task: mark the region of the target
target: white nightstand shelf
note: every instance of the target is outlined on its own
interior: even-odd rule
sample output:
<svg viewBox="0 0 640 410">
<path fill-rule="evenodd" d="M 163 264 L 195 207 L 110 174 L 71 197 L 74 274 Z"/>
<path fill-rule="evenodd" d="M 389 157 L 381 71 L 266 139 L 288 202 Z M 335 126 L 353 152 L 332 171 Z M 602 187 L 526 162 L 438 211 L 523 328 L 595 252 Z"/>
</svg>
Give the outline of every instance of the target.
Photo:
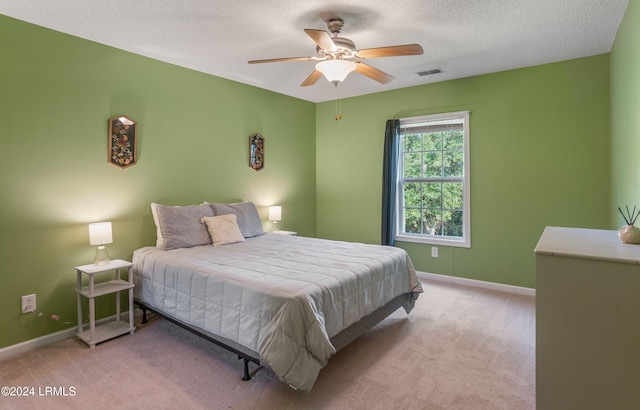
<svg viewBox="0 0 640 410">
<path fill-rule="evenodd" d="M 121 321 L 114 321 L 99 325 L 94 328 L 94 333 L 92 337 L 89 329 L 84 329 L 81 333 L 77 333 L 77 336 L 91 347 L 93 348 L 97 344 L 127 333 L 133 333 L 133 330 L 131 330 L 128 322 L 120 320 Z"/>
<path fill-rule="evenodd" d="M 128 333 L 132 334 L 135 330 L 134 324 L 133 285 L 133 276 L 131 271 L 132 263 L 124 260 L 113 260 L 105 265 L 90 264 L 76 267 L 77 275 L 77 293 L 78 323 L 77 336 L 92 348 L 98 343 Z M 116 299 L 116 320 L 96 326 L 95 321 L 95 298 L 115 293 Z M 128 291 L 129 309 L 129 321 L 121 319 L 120 291 Z M 116 279 L 95 284 L 95 274 L 110 271 L 116 271 Z M 89 304 L 89 324 L 87 328 L 83 323 L 82 303 L 82 297 L 87 297 Z M 82 274 L 89 275 L 89 285 L 82 287 Z M 121 269 L 128 269 L 127 280 L 121 279 Z"/>
<path fill-rule="evenodd" d="M 284 235 L 295 236 L 297 236 L 297 232 L 291 231 L 280 230 L 276 231 L 272 231 L 272 233 Z"/>
<path fill-rule="evenodd" d="M 88 297 L 92 296 L 97 297 L 112 293 L 129 289 L 131 286 L 127 281 L 121 280 L 111 280 L 111 281 L 94 284 L 94 291 L 92 295 L 89 286 L 84 287 L 77 292 L 83 296 Z"/>
</svg>

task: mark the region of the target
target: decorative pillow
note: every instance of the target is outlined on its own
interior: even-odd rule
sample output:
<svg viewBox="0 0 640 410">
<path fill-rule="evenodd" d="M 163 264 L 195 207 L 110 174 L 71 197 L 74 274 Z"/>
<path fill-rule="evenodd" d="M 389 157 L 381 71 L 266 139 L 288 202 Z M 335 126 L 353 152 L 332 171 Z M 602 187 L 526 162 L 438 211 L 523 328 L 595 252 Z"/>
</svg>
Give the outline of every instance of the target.
<svg viewBox="0 0 640 410">
<path fill-rule="evenodd" d="M 248 238 L 263 235 L 264 233 L 259 215 L 255 205 L 251 201 L 231 204 L 210 203 L 211 208 L 216 216 L 220 215 L 233 214 L 237 216 L 237 223 L 244 238 Z"/>
<path fill-rule="evenodd" d="M 214 215 L 210 206 L 206 205 L 176 206 L 165 206 L 157 204 L 152 204 L 152 211 L 157 228 L 157 241 L 156 246 L 161 249 L 166 250 L 181 248 L 187 248 L 195 246 L 211 244 L 211 239 L 205 226 L 200 223 L 201 218 Z"/>
<path fill-rule="evenodd" d="M 220 246 L 245 241 L 245 239 L 241 232 L 237 223 L 237 218 L 235 214 L 228 214 L 225 215 L 201 218 L 201 222 L 205 224 L 212 239 L 214 246 Z"/>
</svg>

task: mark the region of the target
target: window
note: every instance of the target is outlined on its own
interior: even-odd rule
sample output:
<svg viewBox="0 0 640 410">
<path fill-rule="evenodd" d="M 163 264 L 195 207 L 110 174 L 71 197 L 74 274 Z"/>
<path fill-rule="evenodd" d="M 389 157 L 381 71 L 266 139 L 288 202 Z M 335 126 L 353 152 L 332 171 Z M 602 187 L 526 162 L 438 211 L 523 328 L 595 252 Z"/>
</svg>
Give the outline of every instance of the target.
<svg viewBox="0 0 640 410">
<path fill-rule="evenodd" d="M 395 239 L 400 241 L 436 244 L 451 246 L 470 247 L 469 160 L 469 146 L 468 111 L 400 119 L 400 124 L 396 211 L 397 218 Z"/>
</svg>

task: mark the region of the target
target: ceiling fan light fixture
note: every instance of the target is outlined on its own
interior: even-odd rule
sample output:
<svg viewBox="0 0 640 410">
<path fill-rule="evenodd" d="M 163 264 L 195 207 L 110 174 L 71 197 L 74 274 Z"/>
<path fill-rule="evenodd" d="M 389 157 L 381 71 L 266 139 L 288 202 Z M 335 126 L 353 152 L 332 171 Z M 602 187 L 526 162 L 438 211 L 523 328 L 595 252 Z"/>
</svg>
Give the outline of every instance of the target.
<svg viewBox="0 0 640 410">
<path fill-rule="evenodd" d="M 328 81 L 336 85 L 341 82 L 346 78 L 349 73 L 356 70 L 356 65 L 354 62 L 345 60 L 326 60 L 316 64 L 315 69 L 322 73 Z"/>
</svg>

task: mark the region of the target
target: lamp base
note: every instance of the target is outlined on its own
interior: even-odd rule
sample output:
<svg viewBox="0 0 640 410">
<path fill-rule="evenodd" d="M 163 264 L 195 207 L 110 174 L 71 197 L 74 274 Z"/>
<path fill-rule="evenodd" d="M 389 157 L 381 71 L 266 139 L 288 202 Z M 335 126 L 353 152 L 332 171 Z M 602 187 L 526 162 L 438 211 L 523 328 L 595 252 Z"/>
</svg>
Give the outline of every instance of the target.
<svg viewBox="0 0 640 410">
<path fill-rule="evenodd" d="M 105 246 L 101 245 L 97 248 L 94 260 L 94 264 L 97 265 L 105 265 L 109 263 L 109 256 Z"/>
<path fill-rule="evenodd" d="M 279 231 L 278 221 L 272 221 L 272 232 L 276 232 Z"/>
</svg>

